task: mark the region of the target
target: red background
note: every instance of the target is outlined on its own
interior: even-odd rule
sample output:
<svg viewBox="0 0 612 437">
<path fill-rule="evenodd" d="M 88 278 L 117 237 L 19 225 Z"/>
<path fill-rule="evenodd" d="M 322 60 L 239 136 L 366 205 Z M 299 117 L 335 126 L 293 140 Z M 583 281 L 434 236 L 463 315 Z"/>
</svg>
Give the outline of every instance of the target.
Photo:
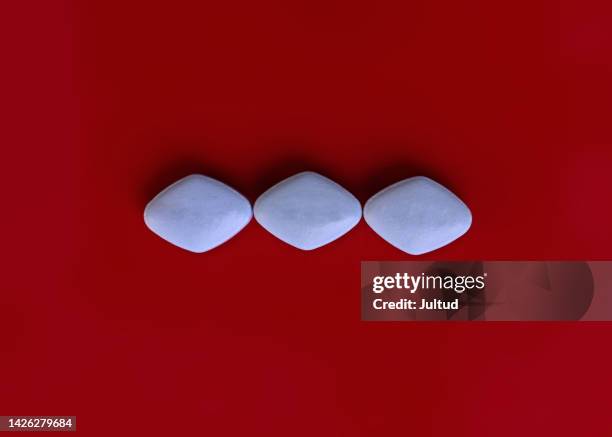
<svg viewBox="0 0 612 437">
<path fill-rule="evenodd" d="M 612 252 L 612 75 L 612 8 L 609 1 L 407 1 L 235 1 L 219 2 L 2 2 L 0 37 L 2 48 L 2 276 L 0 302 L 0 414 L 77 415 L 80 435 L 272 435 L 421 436 L 612 435 L 609 403 L 612 386 L 609 323 L 490 323 L 456 324 L 364 323 L 359 321 L 359 261 L 413 259 L 389 246 L 362 223 L 340 240 L 313 252 L 300 252 L 277 240 L 254 222 L 227 244 L 199 256 L 176 249 L 146 230 L 141 216 L 145 203 L 164 186 L 194 171 L 222 179 L 253 200 L 270 185 L 300 170 L 317 170 L 342 184 L 363 201 L 391 182 L 421 173 L 435 178 L 460 195 L 473 210 L 474 225 L 466 237 L 422 259 L 609 259 Z"/>
</svg>

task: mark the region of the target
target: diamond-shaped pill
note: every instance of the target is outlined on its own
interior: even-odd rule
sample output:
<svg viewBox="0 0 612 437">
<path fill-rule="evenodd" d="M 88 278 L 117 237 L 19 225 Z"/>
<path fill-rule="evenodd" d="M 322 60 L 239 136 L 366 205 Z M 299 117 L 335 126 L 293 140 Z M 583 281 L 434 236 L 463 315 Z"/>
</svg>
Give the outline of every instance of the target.
<svg viewBox="0 0 612 437">
<path fill-rule="evenodd" d="M 258 198 L 254 206 L 254 215 L 257 222 L 279 239 L 293 246 L 303 250 L 310 250 L 318 248 L 339 238 L 353 228 L 360 220 L 362 211 L 360 203 L 352 194 L 335 182 L 317 173 L 311 172 L 302 172 L 280 182 L 269 189 Z"/>
<path fill-rule="evenodd" d="M 369 199 L 364 206 L 364 219 L 373 230 L 385 240 L 397 248 L 410 254 L 417 255 L 433 251 L 452 242 L 467 232 L 471 225 L 472 217 L 470 210 L 457 196 L 440 184 L 426 177 L 418 176 L 398 182 L 384 189 Z"/>
<path fill-rule="evenodd" d="M 203 175 L 193 174 L 174 183 L 165 189 L 149 202 L 144 211 L 144 219 L 147 226 L 150 230 L 165 240 L 183 249 L 198 253 L 205 252 L 214 248 L 230 239 L 245 227 L 252 218 L 252 209 L 248 200 L 235 190 L 219 181 Z"/>
</svg>

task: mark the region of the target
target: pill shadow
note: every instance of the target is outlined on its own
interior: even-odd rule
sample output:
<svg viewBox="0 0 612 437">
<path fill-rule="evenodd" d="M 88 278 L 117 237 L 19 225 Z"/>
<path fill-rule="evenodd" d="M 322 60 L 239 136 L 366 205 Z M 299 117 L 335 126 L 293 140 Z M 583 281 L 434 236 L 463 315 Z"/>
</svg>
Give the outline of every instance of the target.
<svg viewBox="0 0 612 437">
<path fill-rule="evenodd" d="M 144 207 L 152 198 L 169 185 L 191 174 L 197 173 L 202 174 L 221 181 L 231 186 L 235 182 L 230 174 L 219 169 L 208 166 L 202 162 L 203 160 L 201 156 L 185 156 L 166 163 L 163 166 L 153 171 L 152 176 L 142 183 L 138 198 L 140 204 Z"/>
<path fill-rule="evenodd" d="M 245 194 L 249 198 L 253 201 L 261 194 L 274 185 L 289 177 L 301 172 L 308 171 L 316 172 L 334 180 L 334 176 L 333 169 L 310 157 L 305 155 L 288 155 L 263 168 L 257 175 L 251 186 Z"/>
<path fill-rule="evenodd" d="M 372 196 L 381 190 L 395 183 L 405 179 L 417 176 L 426 176 L 447 187 L 452 190 L 451 182 L 441 173 L 433 168 L 435 167 L 425 164 L 413 162 L 406 159 L 398 159 L 375 167 L 370 171 L 364 171 L 356 187 L 347 187 L 363 204 Z"/>
<path fill-rule="evenodd" d="M 390 159 L 380 165 L 375 163 L 367 169 L 354 168 L 355 173 L 351 178 L 355 183 L 339 176 L 334 166 L 327 165 L 310 155 L 291 153 L 277 159 L 259 170 L 252 182 L 246 185 L 229 172 L 205 164 L 201 156 L 183 156 L 168 162 L 153 172 L 152 176 L 142 183 L 138 198 L 139 204 L 146 205 L 152 198 L 169 185 L 186 176 L 195 173 L 200 173 L 221 181 L 237 189 L 253 203 L 258 196 L 277 183 L 297 173 L 305 171 L 313 171 L 321 174 L 335 181 L 352 193 L 363 203 L 376 193 L 388 186 L 401 180 L 416 176 L 426 176 L 453 190 L 452 182 L 431 166 L 423 163 L 418 163 L 404 158 Z"/>
</svg>

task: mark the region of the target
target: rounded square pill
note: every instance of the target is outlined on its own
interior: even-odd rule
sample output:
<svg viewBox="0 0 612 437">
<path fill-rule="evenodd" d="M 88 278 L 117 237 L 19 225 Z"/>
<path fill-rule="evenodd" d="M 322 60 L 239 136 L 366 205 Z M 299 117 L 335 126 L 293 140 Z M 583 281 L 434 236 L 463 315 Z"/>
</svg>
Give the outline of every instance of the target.
<svg viewBox="0 0 612 437">
<path fill-rule="evenodd" d="M 183 249 L 198 253 L 206 252 L 216 247 L 230 239 L 244 228 L 252 218 L 252 209 L 248 200 L 234 189 L 219 181 L 203 175 L 192 174 L 174 183 L 165 189 L 149 202 L 144 211 L 144 221 L 150 230 L 165 240 Z"/>
<path fill-rule="evenodd" d="M 335 182 L 315 172 L 302 172 L 280 182 L 269 189 L 258 198 L 254 206 L 254 215 L 257 222 L 279 239 L 293 246 L 303 250 L 310 250 L 318 248 L 339 238 L 353 228 L 361 218 L 361 204 L 352 194 Z"/>
<path fill-rule="evenodd" d="M 471 225 L 472 217 L 470 210 L 456 195 L 440 184 L 426 177 L 418 176 L 398 182 L 384 189 L 370 198 L 364 206 L 364 218 L 366 222 L 378 235 L 395 247 L 409 254 L 417 255 L 433 251 L 452 242 L 467 232 Z"/>
</svg>

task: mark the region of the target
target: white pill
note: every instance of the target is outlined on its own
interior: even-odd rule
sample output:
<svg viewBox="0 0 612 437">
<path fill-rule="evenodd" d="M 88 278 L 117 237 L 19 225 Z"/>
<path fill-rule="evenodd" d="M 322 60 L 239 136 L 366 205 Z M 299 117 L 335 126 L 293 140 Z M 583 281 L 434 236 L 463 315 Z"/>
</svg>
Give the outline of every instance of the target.
<svg viewBox="0 0 612 437">
<path fill-rule="evenodd" d="M 471 227 L 472 217 L 470 210 L 456 195 L 440 184 L 428 178 L 420 176 L 403 180 L 384 189 L 369 199 L 364 206 L 364 219 L 373 230 L 385 240 L 399 249 L 410 254 L 417 255 L 430 252 L 448 244 L 463 235 Z"/>
<path fill-rule="evenodd" d="M 252 218 L 252 209 L 248 200 L 235 190 L 219 181 L 199 174 L 192 174 L 174 183 L 165 189 L 149 202 L 144 211 L 144 219 L 147 226 L 150 230 L 165 240 L 183 249 L 198 253 L 205 252 L 214 248 L 230 239 L 246 226 Z"/>
<path fill-rule="evenodd" d="M 312 172 L 302 172 L 282 181 L 269 189 L 258 198 L 254 206 L 254 217 L 265 229 L 284 242 L 303 250 L 312 250 L 334 241 L 352 229 L 359 221 L 361 217 L 361 204 L 352 194 L 335 182 L 319 174 Z"/>
</svg>

